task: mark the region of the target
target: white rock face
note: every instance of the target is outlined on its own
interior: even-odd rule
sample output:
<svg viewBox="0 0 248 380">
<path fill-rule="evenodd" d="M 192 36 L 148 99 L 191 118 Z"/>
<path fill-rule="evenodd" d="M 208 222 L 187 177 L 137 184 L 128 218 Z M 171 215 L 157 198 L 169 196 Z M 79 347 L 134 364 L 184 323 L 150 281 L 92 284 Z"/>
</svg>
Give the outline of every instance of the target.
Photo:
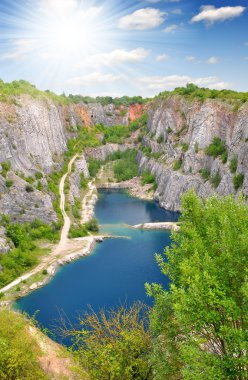
<svg viewBox="0 0 248 380">
<path fill-rule="evenodd" d="M 197 194 L 204 198 L 216 193 L 221 196 L 232 194 L 236 194 L 233 183 L 233 176 L 239 173 L 244 173 L 244 182 L 240 190 L 248 197 L 248 103 L 241 107 L 237 112 L 233 112 L 232 106 L 227 103 L 214 100 L 208 100 L 202 103 L 196 101 L 190 102 L 180 97 L 173 97 L 166 100 L 160 100 L 152 106 L 149 112 L 149 134 L 143 140 L 144 145 L 151 148 L 152 153 L 161 153 L 161 158 L 157 160 L 148 157 L 140 152 L 138 156 L 140 171 L 149 170 L 155 175 L 158 186 L 155 196 L 162 207 L 172 210 L 180 210 L 182 196 L 189 188 L 194 188 Z M 214 158 L 206 155 L 204 149 L 212 142 L 214 137 L 218 137 L 225 143 L 228 154 L 228 161 L 224 164 L 220 157 Z M 207 169 L 212 177 L 218 174 L 222 177 L 218 187 L 214 188 L 210 181 L 204 181 L 199 172 L 203 169 Z M 230 173 L 230 160 L 235 157 L 238 159 L 237 173 Z M 177 171 L 173 170 L 173 164 L 176 159 L 182 162 L 181 169 Z M 182 144 L 187 146 L 186 152 L 182 150 Z M 158 140 L 159 136 L 163 137 L 162 141 Z"/>
<path fill-rule="evenodd" d="M 34 99 L 27 96 L 21 96 L 18 100 L 18 106 L 12 105 L 8 107 L 4 103 L 0 103 L 0 139 L 1 143 L 0 150 L 0 162 L 8 160 L 11 162 L 13 170 L 22 172 L 26 175 L 30 175 L 36 171 L 50 172 L 54 164 L 55 155 L 61 155 L 66 149 L 66 135 L 63 118 L 61 113 L 59 107 L 55 106 L 51 101 L 42 99 Z"/>
</svg>

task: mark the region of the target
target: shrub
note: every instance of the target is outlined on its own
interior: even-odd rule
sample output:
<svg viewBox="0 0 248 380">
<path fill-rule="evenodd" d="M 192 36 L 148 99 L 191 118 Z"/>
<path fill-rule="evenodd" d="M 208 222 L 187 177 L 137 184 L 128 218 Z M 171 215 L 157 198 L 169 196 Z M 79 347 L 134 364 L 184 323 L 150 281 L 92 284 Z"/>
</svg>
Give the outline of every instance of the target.
<svg viewBox="0 0 248 380">
<path fill-rule="evenodd" d="M 86 229 L 84 225 L 75 225 L 71 226 L 69 233 L 69 238 L 73 238 L 84 237 L 88 235 L 87 229 Z"/>
<path fill-rule="evenodd" d="M 33 187 L 30 185 L 26 185 L 25 189 L 27 193 L 28 192 L 29 193 L 34 191 Z"/>
<path fill-rule="evenodd" d="M 215 187 L 213 188 L 217 188 L 219 185 L 221 181 L 221 176 L 219 172 L 218 172 L 213 176 L 211 176 L 210 180 L 211 184 Z"/>
<path fill-rule="evenodd" d="M 6 180 L 5 183 L 6 187 L 8 188 L 12 187 L 13 183 L 13 181 L 11 180 Z"/>
<path fill-rule="evenodd" d="M 181 169 L 182 165 L 182 159 L 178 159 L 180 160 L 175 160 L 173 164 L 173 170 L 175 170 L 176 171 Z"/>
<path fill-rule="evenodd" d="M 126 138 L 130 137 L 131 133 L 130 132 L 130 128 L 126 126 L 120 125 L 115 125 L 117 126 L 113 126 L 105 128 L 104 133 L 104 142 L 107 143 L 117 143 L 122 144 Z"/>
<path fill-rule="evenodd" d="M 173 131 L 172 130 L 169 126 L 166 130 L 167 134 L 169 134 Z"/>
<path fill-rule="evenodd" d="M 208 180 L 210 176 L 210 172 L 209 169 L 205 168 L 201 169 L 200 173 L 203 179 L 206 181 Z"/>
<path fill-rule="evenodd" d="M 27 323 L 21 315 L 8 310 L 0 310 L 0 345 L 1 349 L 0 362 L 0 379 L 13 379 L 44 380 L 49 378 L 47 377 L 40 367 L 38 359 L 42 354 L 37 343 L 28 331 Z"/>
<path fill-rule="evenodd" d="M 216 158 L 219 156 L 223 155 L 224 159 L 225 159 L 227 153 L 226 148 L 224 143 L 220 138 L 216 137 L 215 137 L 210 145 L 205 149 L 205 153 L 208 155 L 213 157 Z"/>
<path fill-rule="evenodd" d="M 95 159 L 91 157 L 90 156 L 88 163 L 89 172 L 91 177 L 95 177 L 97 174 L 101 166 L 101 162 L 100 161 Z"/>
<path fill-rule="evenodd" d="M 222 162 L 224 165 L 227 161 L 228 157 L 228 151 L 226 150 L 222 153 L 221 158 Z"/>
<path fill-rule="evenodd" d="M 89 222 L 85 223 L 85 228 L 89 231 L 93 232 L 97 232 L 99 231 L 99 227 L 98 220 L 96 218 L 92 218 Z"/>
<path fill-rule="evenodd" d="M 164 139 L 165 138 L 161 135 L 160 135 L 157 140 L 157 143 L 161 144 L 162 142 L 163 144 Z"/>
<path fill-rule="evenodd" d="M 237 157 L 233 157 L 230 161 L 230 165 L 229 166 L 231 173 L 236 173 L 237 168 L 238 164 L 238 160 Z"/>
<path fill-rule="evenodd" d="M 156 190 L 157 186 L 157 184 L 155 176 L 149 171 L 144 171 L 142 174 L 142 181 L 143 185 L 148 184 L 153 184 L 153 189 Z"/>
<path fill-rule="evenodd" d="M 183 143 L 182 146 L 182 150 L 183 152 L 187 152 L 189 147 L 189 144 L 185 143 Z"/>
<path fill-rule="evenodd" d="M 235 190 L 237 190 L 243 185 L 244 179 L 244 174 L 242 173 L 240 173 L 238 174 L 233 177 L 233 183 Z"/>
<path fill-rule="evenodd" d="M 43 174 L 40 172 L 36 172 L 35 175 L 36 180 L 38 180 L 42 178 L 43 178 Z"/>
<path fill-rule="evenodd" d="M 199 144 L 197 141 L 194 145 L 195 154 L 196 153 L 200 152 L 199 151 Z"/>
<path fill-rule="evenodd" d="M 85 177 L 83 172 L 81 172 L 80 175 L 80 189 L 86 189 L 88 184 L 88 181 Z"/>
<path fill-rule="evenodd" d="M 118 309 L 102 310 L 96 312 L 90 308 L 90 312 L 81 317 L 78 324 L 81 328 L 75 326 L 65 332 L 71 339 L 73 343 L 72 349 L 76 351 L 77 356 L 83 368 L 87 370 L 92 380 L 103 379 L 128 380 L 135 379 L 152 379 L 151 372 L 151 366 L 149 360 L 149 355 L 152 343 L 152 337 L 150 332 L 147 328 L 148 319 L 147 314 L 147 309 L 142 304 L 136 303 L 128 309 L 121 305 Z"/>
<path fill-rule="evenodd" d="M 113 170 L 116 178 L 118 182 L 128 180 L 138 175 L 138 165 L 136 161 L 136 157 L 137 153 L 135 150 L 128 150 L 124 152 L 123 152 L 120 159 L 113 165 Z"/>
</svg>

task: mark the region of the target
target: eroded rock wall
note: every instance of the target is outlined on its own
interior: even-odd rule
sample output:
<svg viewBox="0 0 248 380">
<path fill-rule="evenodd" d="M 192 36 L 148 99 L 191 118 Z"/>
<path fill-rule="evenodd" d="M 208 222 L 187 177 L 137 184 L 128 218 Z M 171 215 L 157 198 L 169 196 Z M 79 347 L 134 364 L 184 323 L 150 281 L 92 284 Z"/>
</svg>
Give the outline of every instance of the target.
<svg viewBox="0 0 248 380">
<path fill-rule="evenodd" d="M 215 193 L 221 196 L 231 194 L 236 194 L 233 183 L 233 177 L 241 172 L 244 176 L 244 181 L 240 189 L 244 195 L 248 197 L 248 104 L 244 104 L 237 112 L 233 111 L 233 106 L 227 103 L 214 100 L 208 100 L 203 103 L 195 101 L 190 102 L 180 97 L 172 97 L 166 100 L 155 102 L 149 110 L 148 133 L 143 140 L 143 144 L 150 149 L 151 154 L 139 153 L 138 158 L 140 171 L 149 170 L 155 175 L 158 186 L 155 197 L 163 207 L 173 210 L 180 210 L 180 203 L 183 193 L 193 187 L 199 195 L 204 198 Z M 218 136 L 225 144 L 229 156 L 224 164 L 221 157 L 214 158 L 205 154 L 205 149 Z M 230 172 L 230 160 L 236 157 L 238 162 L 236 174 Z M 220 182 L 216 188 L 212 185 L 211 180 L 218 172 L 221 178 Z M 206 168 L 209 172 L 209 180 L 204 180 L 199 172 Z M 176 161 L 181 163 L 181 168 L 174 170 L 174 166 Z"/>
</svg>

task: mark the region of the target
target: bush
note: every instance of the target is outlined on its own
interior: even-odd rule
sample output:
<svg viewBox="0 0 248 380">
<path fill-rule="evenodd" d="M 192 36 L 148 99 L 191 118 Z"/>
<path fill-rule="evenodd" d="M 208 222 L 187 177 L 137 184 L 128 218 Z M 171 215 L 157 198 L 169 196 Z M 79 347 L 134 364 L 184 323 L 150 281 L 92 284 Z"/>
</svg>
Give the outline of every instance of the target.
<svg viewBox="0 0 248 380">
<path fill-rule="evenodd" d="M 215 187 L 213 188 L 217 188 L 219 185 L 221 181 L 221 176 L 219 172 L 218 171 L 215 175 L 210 178 L 210 180 L 211 184 Z"/>
<path fill-rule="evenodd" d="M 43 174 L 40 172 L 36 172 L 35 175 L 36 180 L 38 180 L 42 178 L 43 178 Z"/>
<path fill-rule="evenodd" d="M 173 170 L 175 170 L 176 171 L 181 169 L 182 165 L 182 159 L 178 159 L 180 160 L 175 160 L 173 164 Z"/>
<path fill-rule="evenodd" d="M 41 369 L 39 364 L 39 359 L 42 355 L 39 347 L 35 339 L 28 333 L 27 323 L 21 315 L 8 310 L 2 310 L 0 313 L 0 353 L 1 351 L 0 360 L 0 379 L 13 379 L 44 380 L 49 379 Z"/>
<path fill-rule="evenodd" d="M 80 189 L 86 189 L 88 184 L 88 181 L 85 177 L 83 172 L 81 172 L 80 175 Z"/>
<path fill-rule="evenodd" d="M 124 152 L 123 152 L 120 159 L 113 165 L 113 170 L 116 178 L 118 182 L 125 181 L 137 176 L 138 174 L 138 165 L 136 159 L 137 152 L 133 150 L 128 150 Z"/>
<path fill-rule="evenodd" d="M 222 153 L 221 158 L 222 162 L 224 165 L 227 161 L 228 157 L 228 151 L 226 150 Z"/>
<path fill-rule="evenodd" d="M 91 177 L 95 177 L 97 174 L 101 166 L 101 162 L 100 161 L 95 159 L 91 157 L 90 157 L 88 161 L 88 165 L 89 171 Z"/>
<path fill-rule="evenodd" d="M 12 170 L 11 169 L 11 162 L 9 161 L 5 161 L 7 162 L 2 162 L 1 164 L 2 168 L 1 175 L 5 178 L 6 178 L 8 171 Z"/>
<path fill-rule="evenodd" d="M 130 132 L 130 128 L 126 126 L 118 125 L 116 126 L 114 126 L 105 128 L 104 135 L 104 143 L 113 143 L 122 144 L 126 138 L 130 137 L 131 133 Z"/>
<path fill-rule="evenodd" d="M 238 164 L 238 160 L 237 157 L 233 157 L 230 161 L 230 165 L 229 166 L 231 173 L 236 173 L 237 168 Z"/>
<path fill-rule="evenodd" d="M 210 145 L 205 149 L 205 153 L 208 155 L 213 157 L 216 158 L 219 156 L 223 155 L 224 161 L 227 153 L 227 151 L 224 143 L 220 138 L 216 137 L 215 137 Z"/>
<path fill-rule="evenodd" d="M 5 183 L 6 187 L 8 188 L 12 187 L 13 183 L 13 181 L 11 180 L 6 180 Z"/>
<path fill-rule="evenodd" d="M 206 181 L 208 180 L 210 176 L 210 172 L 209 169 L 205 168 L 201 169 L 200 173 L 203 179 Z"/>
<path fill-rule="evenodd" d="M 25 189 L 27 193 L 28 192 L 29 193 L 34 191 L 33 187 L 30 185 L 26 185 Z"/>
<path fill-rule="evenodd" d="M 187 152 L 189 147 L 189 144 L 185 143 L 183 143 L 182 146 L 182 150 L 183 152 Z"/>
<path fill-rule="evenodd" d="M 92 218 L 89 222 L 85 223 L 85 228 L 89 231 L 93 232 L 97 232 L 99 231 L 99 227 L 98 220 L 96 218 Z"/>
<path fill-rule="evenodd" d="M 157 140 L 157 144 L 158 143 L 160 144 L 164 142 L 164 137 L 161 135 L 160 135 Z"/>
<path fill-rule="evenodd" d="M 149 360 L 149 355 L 152 342 L 152 338 L 149 330 L 147 330 L 147 310 L 143 305 L 137 303 L 127 309 L 121 305 L 117 310 L 111 309 L 107 311 L 103 310 L 95 313 L 91 308 L 90 312 L 81 317 L 78 324 L 81 328 L 73 327 L 65 332 L 71 339 L 73 343 L 72 350 L 75 350 L 80 363 L 84 369 L 86 369 L 92 380 L 107 379 L 124 380 L 141 379 L 152 379 L 151 374 L 151 368 Z"/>
<path fill-rule="evenodd" d="M 88 235 L 87 229 L 86 229 L 84 225 L 72 225 L 69 232 L 69 238 L 73 238 L 84 237 Z"/>
<path fill-rule="evenodd" d="M 240 173 L 238 174 L 233 177 L 233 183 L 235 190 L 237 190 L 243 185 L 244 179 L 244 174 L 242 173 Z"/>
</svg>

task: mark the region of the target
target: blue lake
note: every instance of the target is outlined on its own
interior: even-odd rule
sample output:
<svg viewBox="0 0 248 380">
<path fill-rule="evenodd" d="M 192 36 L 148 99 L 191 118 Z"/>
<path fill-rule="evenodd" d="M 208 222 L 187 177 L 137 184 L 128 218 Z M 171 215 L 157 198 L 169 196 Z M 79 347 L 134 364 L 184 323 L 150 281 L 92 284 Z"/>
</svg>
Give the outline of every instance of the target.
<svg viewBox="0 0 248 380">
<path fill-rule="evenodd" d="M 169 286 L 165 276 L 161 274 L 154 258 L 154 253 L 162 253 L 165 247 L 170 244 L 170 233 L 166 231 L 145 231 L 130 229 L 124 224 L 135 224 L 156 221 L 176 221 L 179 215 L 162 209 L 154 201 L 144 201 L 131 197 L 123 191 L 99 191 L 99 200 L 96 206 L 96 215 L 101 226 L 101 232 L 110 232 L 124 237 L 122 238 L 108 239 L 98 244 L 90 256 L 76 261 L 60 269 L 50 283 L 42 288 L 17 301 L 15 307 L 32 315 L 37 311 L 36 318 L 42 326 L 51 329 L 58 319 L 59 313 L 64 312 L 73 323 L 79 314 L 89 310 L 89 304 L 96 310 L 103 307 L 107 308 L 117 306 L 125 302 L 129 304 L 135 301 L 140 300 L 151 305 L 152 301 L 146 294 L 144 286 L 146 282 L 159 282 L 165 287 Z"/>
</svg>

